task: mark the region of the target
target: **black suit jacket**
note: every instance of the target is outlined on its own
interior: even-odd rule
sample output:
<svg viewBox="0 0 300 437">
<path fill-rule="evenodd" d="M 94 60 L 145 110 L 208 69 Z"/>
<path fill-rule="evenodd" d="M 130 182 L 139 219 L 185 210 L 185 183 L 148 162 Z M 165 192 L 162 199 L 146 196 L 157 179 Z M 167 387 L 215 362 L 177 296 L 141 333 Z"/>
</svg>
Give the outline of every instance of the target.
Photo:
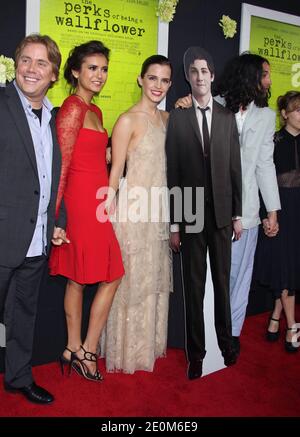
<svg viewBox="0 0 300 437">
<path fill-rule="evenodd" d="M 40 193 L 38 173 L 34 147 L 29 126 L 18 94 L 12 83 L 0 91 L 0 266 L 17 267 L 25 258 L 33 236 L 37 219 Z M 50 202 L 48 206 L 47 247 L 49 251 L 55 222 L 55 208 L 61 165 L 61 158 L 55 130 L 55 121 L 52 116 L 51 125 L 53 144 L 52 179 Z M 65 216 L 64 211 L 57 222 L 57 226 L 65 227 Z"/>
<path fill-rule="evenodd" d="M 221 228 L 230 224 L 233 216 L 242 216 L 242 192 L 241 171 L 240 148 L 235 118 L 233 113 L 213 100 L 213 106 L 210 145 L 210 156 L 212 187 L 214 209 L 217 227 Z M 187 109 L 179 108 L 171 111 L 168 124 L 166 143 L 168 186 L 170 190 L 176 186 L 181 188 L 188 187 L 204 187 L 204 162 L 202 142 L 194 106 Z M 175 223 L 172 207 L 171 208 L 171 223 Z"/>
</svg>

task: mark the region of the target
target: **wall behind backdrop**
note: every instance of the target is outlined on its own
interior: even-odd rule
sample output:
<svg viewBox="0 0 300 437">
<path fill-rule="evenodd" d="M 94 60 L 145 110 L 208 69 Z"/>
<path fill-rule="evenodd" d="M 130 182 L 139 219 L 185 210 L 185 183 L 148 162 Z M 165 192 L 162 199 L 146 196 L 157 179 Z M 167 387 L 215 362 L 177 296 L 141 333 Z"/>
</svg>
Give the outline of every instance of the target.
<svg viewBox="0 0 300 437">
<path fill-rule="evenodd" d="M 174 21 L 169 24 L 169 56 L 174 68 L 173 85 L 169 93 L 167 103 L 167 109 L 171 109 L 178 97 L 188 94 L 189 89 L 183 75 L 182 60 L 185 50 L 192 45 L 199 45 L 204 47 L 213 55 L 217 76 L 220 72 L 227 60 L 239 53 L 239 38 L 241 11 L 241 0 L 180 0 L 177 9 Z M 50 278 L 46 274 L 41 289 L 37 322 L 33 363 L 38 364 L 55 360 L 63 349 L 65 344 L 65 325 L 63 309 L 63 301 L 65 280 L 60 278 Z M 26 0 L 11 0 L 0 6 L 0 53 L 13 58 L 16 45 L 25 35 L 25 22 Z M 179 260 L 176 256 L 174 263 L 175 283 L 175 292 L 170 300 L 169 347 L 182 347 L 184 341 L 181 287 Z M 296 15 L 300 14 L 299 4 L 293 0 L 248 0 L 250 4 Z M 271 303 L 267 290 L 253 288 L 250 297 L 248 314 L 253 314 L 269 307 Z M 225 39 L 221 28 L 218 23 L 223 14 L 228 15 L 238 23 L 238 32 L 233 39 Z M 86 291 L 85 316 L 95 291 L 93 287 L 88 287 Z M 3 356 L 1 350 L 0 357 L 0 367 L 3 367 Z"/>
</svg>

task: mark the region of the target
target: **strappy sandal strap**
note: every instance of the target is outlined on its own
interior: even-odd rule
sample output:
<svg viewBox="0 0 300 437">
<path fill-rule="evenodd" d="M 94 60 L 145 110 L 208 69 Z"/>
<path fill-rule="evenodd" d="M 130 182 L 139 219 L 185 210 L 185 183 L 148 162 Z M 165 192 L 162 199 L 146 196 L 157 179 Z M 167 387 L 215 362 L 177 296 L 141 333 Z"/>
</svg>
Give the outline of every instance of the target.
<svg viewBox="0 0 300 437">
<path fill-rule="evenodd" d="M 90 372 L 83 360 L 77 359 L 73 361 L 72 366 L 75 371 L 86 379 L 93 381 L 102 381 L 103 379 L 103 377 L 98 369 L 93 373 L 95 374 L 90 373 Z"/>
<path fill-rule="evenodd" d="M 103 380 L 103 377 L 100 372 L 98 368 L 97 355 L 94 353 L 85 350 L 83 346 L 81 344 L 81 348 L 84 354 L 84 358 L 80 358 L 76 355 L 74 356 L 73 367 L 77 372 L 78 373 L 87 379 L 95 381 L 99 381 Z M 84 361 L 96 362 L 96 368 L 94 373 L 91 373 L 86 364 Z"/>
<path fill-rule="evenodd" d="M 274 321 L 279 323 L 281 319 L 276 319 L 272 317 L 269 318 L 270 321 Z"/>
<path fill-rule="evenodd" d="M 82 345 L 79 347 L 83 350 L 84 354 L 84 359 L 88 361 L 95 362 L 97 362 L 97 357 L 96 353 L 93 353 L 89 351 L 86 351 Z"/>
<path fill-rule="evenodd" d="M 72 355 L 73 353 L 74 355 L 75 351 L 72 351 L 70 348 L 66 347 L 65 346 L 65 350 L 69 351 Z"/>
</svg>

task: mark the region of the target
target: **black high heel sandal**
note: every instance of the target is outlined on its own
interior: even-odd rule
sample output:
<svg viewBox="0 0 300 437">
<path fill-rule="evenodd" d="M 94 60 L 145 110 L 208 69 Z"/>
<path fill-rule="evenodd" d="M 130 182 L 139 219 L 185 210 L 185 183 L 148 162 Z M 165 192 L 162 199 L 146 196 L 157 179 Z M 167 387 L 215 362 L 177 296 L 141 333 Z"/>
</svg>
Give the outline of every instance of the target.
<svg viewBox="0 0 300 437">
<path fill-rule="evenodd" d="M 280 327 L 279 322 L 280 324 L 280 319 L 276 319 L 271 316 L 269 319 L 269 323 L 270 325 L 270 321 L 278 322 L 278 330 L 275 332 L 270 332 L 267 328 L 266 335 L 266 340 L 270 342 L 273 342 L 278 340 L 280 336 Z"/>
<path fill-rule="evenodd" d="M 65 350 L 69 351 L 71 354 L 70 360 L 69 360 L 62 355 L 60 356 L 58 360 L 59 362 L 62 375 L 64 375 L 64 367 L 67 366 L 68 366 L 68 375 L 70 376 L 71 373 L 72 363 L 76 356 L 74 351 L 71 350 L 67 347 L 65 347 Z"/>
<path fill-rule="evenodd" d="M 297 343 L 298 340 L 290 342 L 285 339 L 285 349 L 287 352 L 291 352 L 293 353 L 298 351 L 299 349 L 299 344 L 298 342 L 298 346 L 294 346 L 294 343 Z M 287 331 L 291 331 L 295 333 L 295 335 L 298 331 L 299 330 L 295 327 L 296 328 L 290 327 L 292 328 L 287 328 Z"/>
<path fill-rule="evenodd" d="M 75 354 L 73 354 L 72 364 L 71 365 L 74 370 L 80 375 L 89 380 L 94 381 L 102 381 L 103 377 L 98 369 L 97 360 L 97 355 L 94 353 L 85 350 L 81 344 L 80 348 L 84 351 L 84 357 L 85 358 L 81 359 Z M 87 366 L 84 362 L 85 361 L 96 362 L 96 369 L 94 373 L 95 374 L 90 373 L 90 372 Z"/>
</svg>

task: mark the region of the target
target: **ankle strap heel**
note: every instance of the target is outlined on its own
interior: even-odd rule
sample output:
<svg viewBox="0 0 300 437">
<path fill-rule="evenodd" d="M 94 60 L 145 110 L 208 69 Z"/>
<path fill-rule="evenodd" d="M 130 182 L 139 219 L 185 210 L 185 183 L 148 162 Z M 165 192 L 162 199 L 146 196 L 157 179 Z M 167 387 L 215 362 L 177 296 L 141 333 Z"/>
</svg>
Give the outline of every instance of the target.
<svg viewBox="0 0 300 437">
<path fill-rule="evenodd" d="M 64 375 L 64 367 L 67 366 L 68 366 L 68 375 L 72 374 L 71 373 L 72 365 L 73 359 L 74 361 L 75 352 L 70 349 L 67 347 L 64 349 L 71 353 L 70 359 L 65 358 L 63 354 L 58 359 L 62 375 Z"/>
<path fill-rule="evenodd" d="M 80 347 L 83 352 L 84 356 L 85 357 L 81 359 L 75 354 L 74 354 L 72 362 L 72 366 L 77 373 L 87 379 L 93 381 L 102 381 L 103 377 L 100 372 L 98 368 L 98 362 L 97 360 L 98 358 L 96 354 L 85 350 L 83 346 L 81 345 Z M 94 373 L 95 374 L 90 373 L 89 369 L 84 361 L 96 362 L 96 369 Z"/>
<path fill-rule="evenodd" d="M 269 318 L 269 322 L 268 327 L 266 331 L 266 340 L 270 342 L 273 342 L 278 340 L 280 336 L 280 317 L 279 319 L 275 319 L 272 315 Z M 278 330 L 275 332 L 270 332 L 268 328 L 271 321 L 277 322 L 278 324 Z"/>
</svg>

